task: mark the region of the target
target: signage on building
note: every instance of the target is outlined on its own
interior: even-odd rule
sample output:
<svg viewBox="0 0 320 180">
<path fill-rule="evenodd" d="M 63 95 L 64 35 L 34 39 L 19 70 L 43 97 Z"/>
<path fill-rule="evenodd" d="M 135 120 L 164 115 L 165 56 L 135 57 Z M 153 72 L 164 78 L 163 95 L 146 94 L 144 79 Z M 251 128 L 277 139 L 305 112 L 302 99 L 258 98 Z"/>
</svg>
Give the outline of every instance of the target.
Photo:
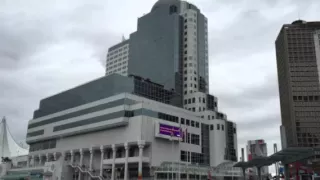
<svg viewBox="0 0 320 180">
<path fill-rule="evenodd" d="M 176 126 L 164 123 L 156 123 L 155 126 L 155 136 L 158 137 L 173 140 L 181 140 L 182 137 L 181 128 Z"/>
</svg>

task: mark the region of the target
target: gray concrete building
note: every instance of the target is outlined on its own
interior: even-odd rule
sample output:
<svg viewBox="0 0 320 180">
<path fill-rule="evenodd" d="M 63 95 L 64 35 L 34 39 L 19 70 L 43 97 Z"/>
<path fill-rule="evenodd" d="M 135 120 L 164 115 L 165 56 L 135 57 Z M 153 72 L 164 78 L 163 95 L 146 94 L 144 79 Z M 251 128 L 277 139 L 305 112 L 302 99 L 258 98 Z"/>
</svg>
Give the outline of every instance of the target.
<svg viewBox="0 0 320 180">
<path fill-rule="evenodd" d="M 276 51 L 278 75 L 280 101 L 282 125 L 281 130 L 283 145 L 286 147 L 314 147 L 320 145 L 320 96 L 319 73 L 319 36 L 320 22 L 308 22 L 301 20 L 297 20 L 290 24 L 283 25 L 275 43 L 276 47 Z"/>
</svg>

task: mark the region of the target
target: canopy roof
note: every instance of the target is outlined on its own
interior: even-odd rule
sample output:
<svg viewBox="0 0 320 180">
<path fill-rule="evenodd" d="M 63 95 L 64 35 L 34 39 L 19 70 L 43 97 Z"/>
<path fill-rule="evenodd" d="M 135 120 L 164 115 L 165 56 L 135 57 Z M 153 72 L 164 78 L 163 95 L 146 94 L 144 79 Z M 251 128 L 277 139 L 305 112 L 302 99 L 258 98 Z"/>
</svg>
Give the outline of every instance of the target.
<svg viewBox="0 0 320 180">
<path fill-rule="evenodd" d="M 247 162 L 239 162 L 234 165 L 234 167 L 248 168 L 249 167 L 259 167 L 272 165 L 272 164 L 280 161 L 285 164 L 289 164 L 298 161 L 306 159 L 320 154 L 320 148 L 297 147 L 296 147 L 291 147 L 293 148 L 287 148 L 282 150 L 267 157 L 259 157 Z"/>
<path fill-rule="evenodd" d="M 7 125 L 6 120 L 4 117 L 0 123 L 0 157 L 13 157 L 17 156 L 26 155 L 28 154 L 29 150 L 22 147 L 15 141 L 11 134 Z"/>
</svg>

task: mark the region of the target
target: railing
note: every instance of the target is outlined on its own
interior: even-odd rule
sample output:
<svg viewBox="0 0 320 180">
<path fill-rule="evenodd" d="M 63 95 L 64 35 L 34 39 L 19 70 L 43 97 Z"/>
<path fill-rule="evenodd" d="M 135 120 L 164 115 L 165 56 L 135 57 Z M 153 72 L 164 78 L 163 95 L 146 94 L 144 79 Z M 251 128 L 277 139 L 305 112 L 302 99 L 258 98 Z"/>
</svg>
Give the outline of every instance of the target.
<svg viewBox="0 0 320 180">
<path fill-rule="evenodd" d="M 91 178 L 96 178 L 100 180 L 105 180 L 99 175 L 94 175 L 90 170 L 83 168 L 82 169 L 79 165 L 75 165 L 71 164 L 69 165 L 73 168 L 77 168 L 80 172 L 89 174 Z"/>
</svg>

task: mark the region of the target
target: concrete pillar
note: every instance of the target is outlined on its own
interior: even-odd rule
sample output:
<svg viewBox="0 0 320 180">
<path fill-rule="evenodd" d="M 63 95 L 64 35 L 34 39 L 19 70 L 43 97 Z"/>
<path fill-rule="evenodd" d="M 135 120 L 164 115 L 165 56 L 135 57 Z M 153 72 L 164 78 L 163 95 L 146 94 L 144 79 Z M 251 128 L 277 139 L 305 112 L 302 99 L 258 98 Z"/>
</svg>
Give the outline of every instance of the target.
<svg viewBox="0 0 320 180">
<path fill-rule="evenodd" d="M 49 153 L 47 153 L 46 156 L 46 162 L 49 162 Z"/>
<path fill-rule="evenodd" d="M 129 153 L 128 152 L 129 148 L 128 143 L 126 143 L 124 144 L 125 152 L 125 161 L 124 176 L 124 180 L 128 180 L 128 159 Z"/>
<path fill-rule="evenodd" d="M 289 168 L 289 164 L 284 164 L 284 171 L 285 175 L 284 173 L 285 177 L 285 180 L 290 180 L 290 175 Z"/>
<path fill-rule="evenodd" d="M 93 152 L 94 154 L 92 146 L 89 151 L 90 151 L 90 159 L 89 170 L 92 171 L 93 169 Z"/>
<path fill-rule="evenodd" d="M 262 180 L 261 173 L 261 167 L 257 167 L 258 175 L 258 180 Z"/>
<path fill-rule="evenodd" d="M 27 158 L 27 165 L 28 169 L 30 166 L 30 162 L 31 160 L 29 156 Z"/>
<path fill-rule="evenodd" d="M 55 152 L 54 151 L 53 156 L 54 161 L 57 161 L 57 153 Z"/>
<path fill-rule="evenodd" d="M 114 144 L 112 144 L 112 149 L 113 153 L 112 154 L 113 156 L 112 167 L 111 180 L 115 180 L 115 164 L 116 152 L 116 148 Z"/>
<path fill-rule="evenodd" d="M 31 166 L 34 167 L 35 167 L 35 158 L 33 154 L 31 157 Z"/>
<path fill-rule="evenodd" d="M 246 180 L 246 172 L 245 174 L 246 169 L 244 168 L 242 168 L 243 175 L 243 179 Z"/>
<path fill-rule="evenodd" d="M 71 158 L 70 162 L 71 160 L 70 164 L 73 165 L 74 163 L 74 154 L 73 150 L 70 150 Z"/>
<path fill-rule="evenodd" d="M 80 160 L 79 164 L 80 168 L 82 168 L 83 162 L 83 152 L 84 154 L 83 149 L 79 149 L 80 156 Z M 82 176 L 82 174 L 80 170 L 79 173 L 78 180 L 81 180 Z"/>
<path fill-rule="evenodd" d="M 104 153 L 104 149 L 103 145 L 100 146 L 101 156 L 100 170 L 100 175 L 102 178 L 103 174 L 103 167 Z"/>
<path fill-rule="evenodd" d="M 141 140 L 138 142 L 139 152 L 139 157 L 138 172 L 138 180 L 142 180 L 142 164 L 143 166 L 142 162 L 143 154 L 143 150 L 145 143 L 145 142 Z"/>
<path fill-rule="evenodd" d="M 42 164 L 42 157 L 43 156 L 39 155 L 39 166 L 43 165 Z"/>
</svg>

